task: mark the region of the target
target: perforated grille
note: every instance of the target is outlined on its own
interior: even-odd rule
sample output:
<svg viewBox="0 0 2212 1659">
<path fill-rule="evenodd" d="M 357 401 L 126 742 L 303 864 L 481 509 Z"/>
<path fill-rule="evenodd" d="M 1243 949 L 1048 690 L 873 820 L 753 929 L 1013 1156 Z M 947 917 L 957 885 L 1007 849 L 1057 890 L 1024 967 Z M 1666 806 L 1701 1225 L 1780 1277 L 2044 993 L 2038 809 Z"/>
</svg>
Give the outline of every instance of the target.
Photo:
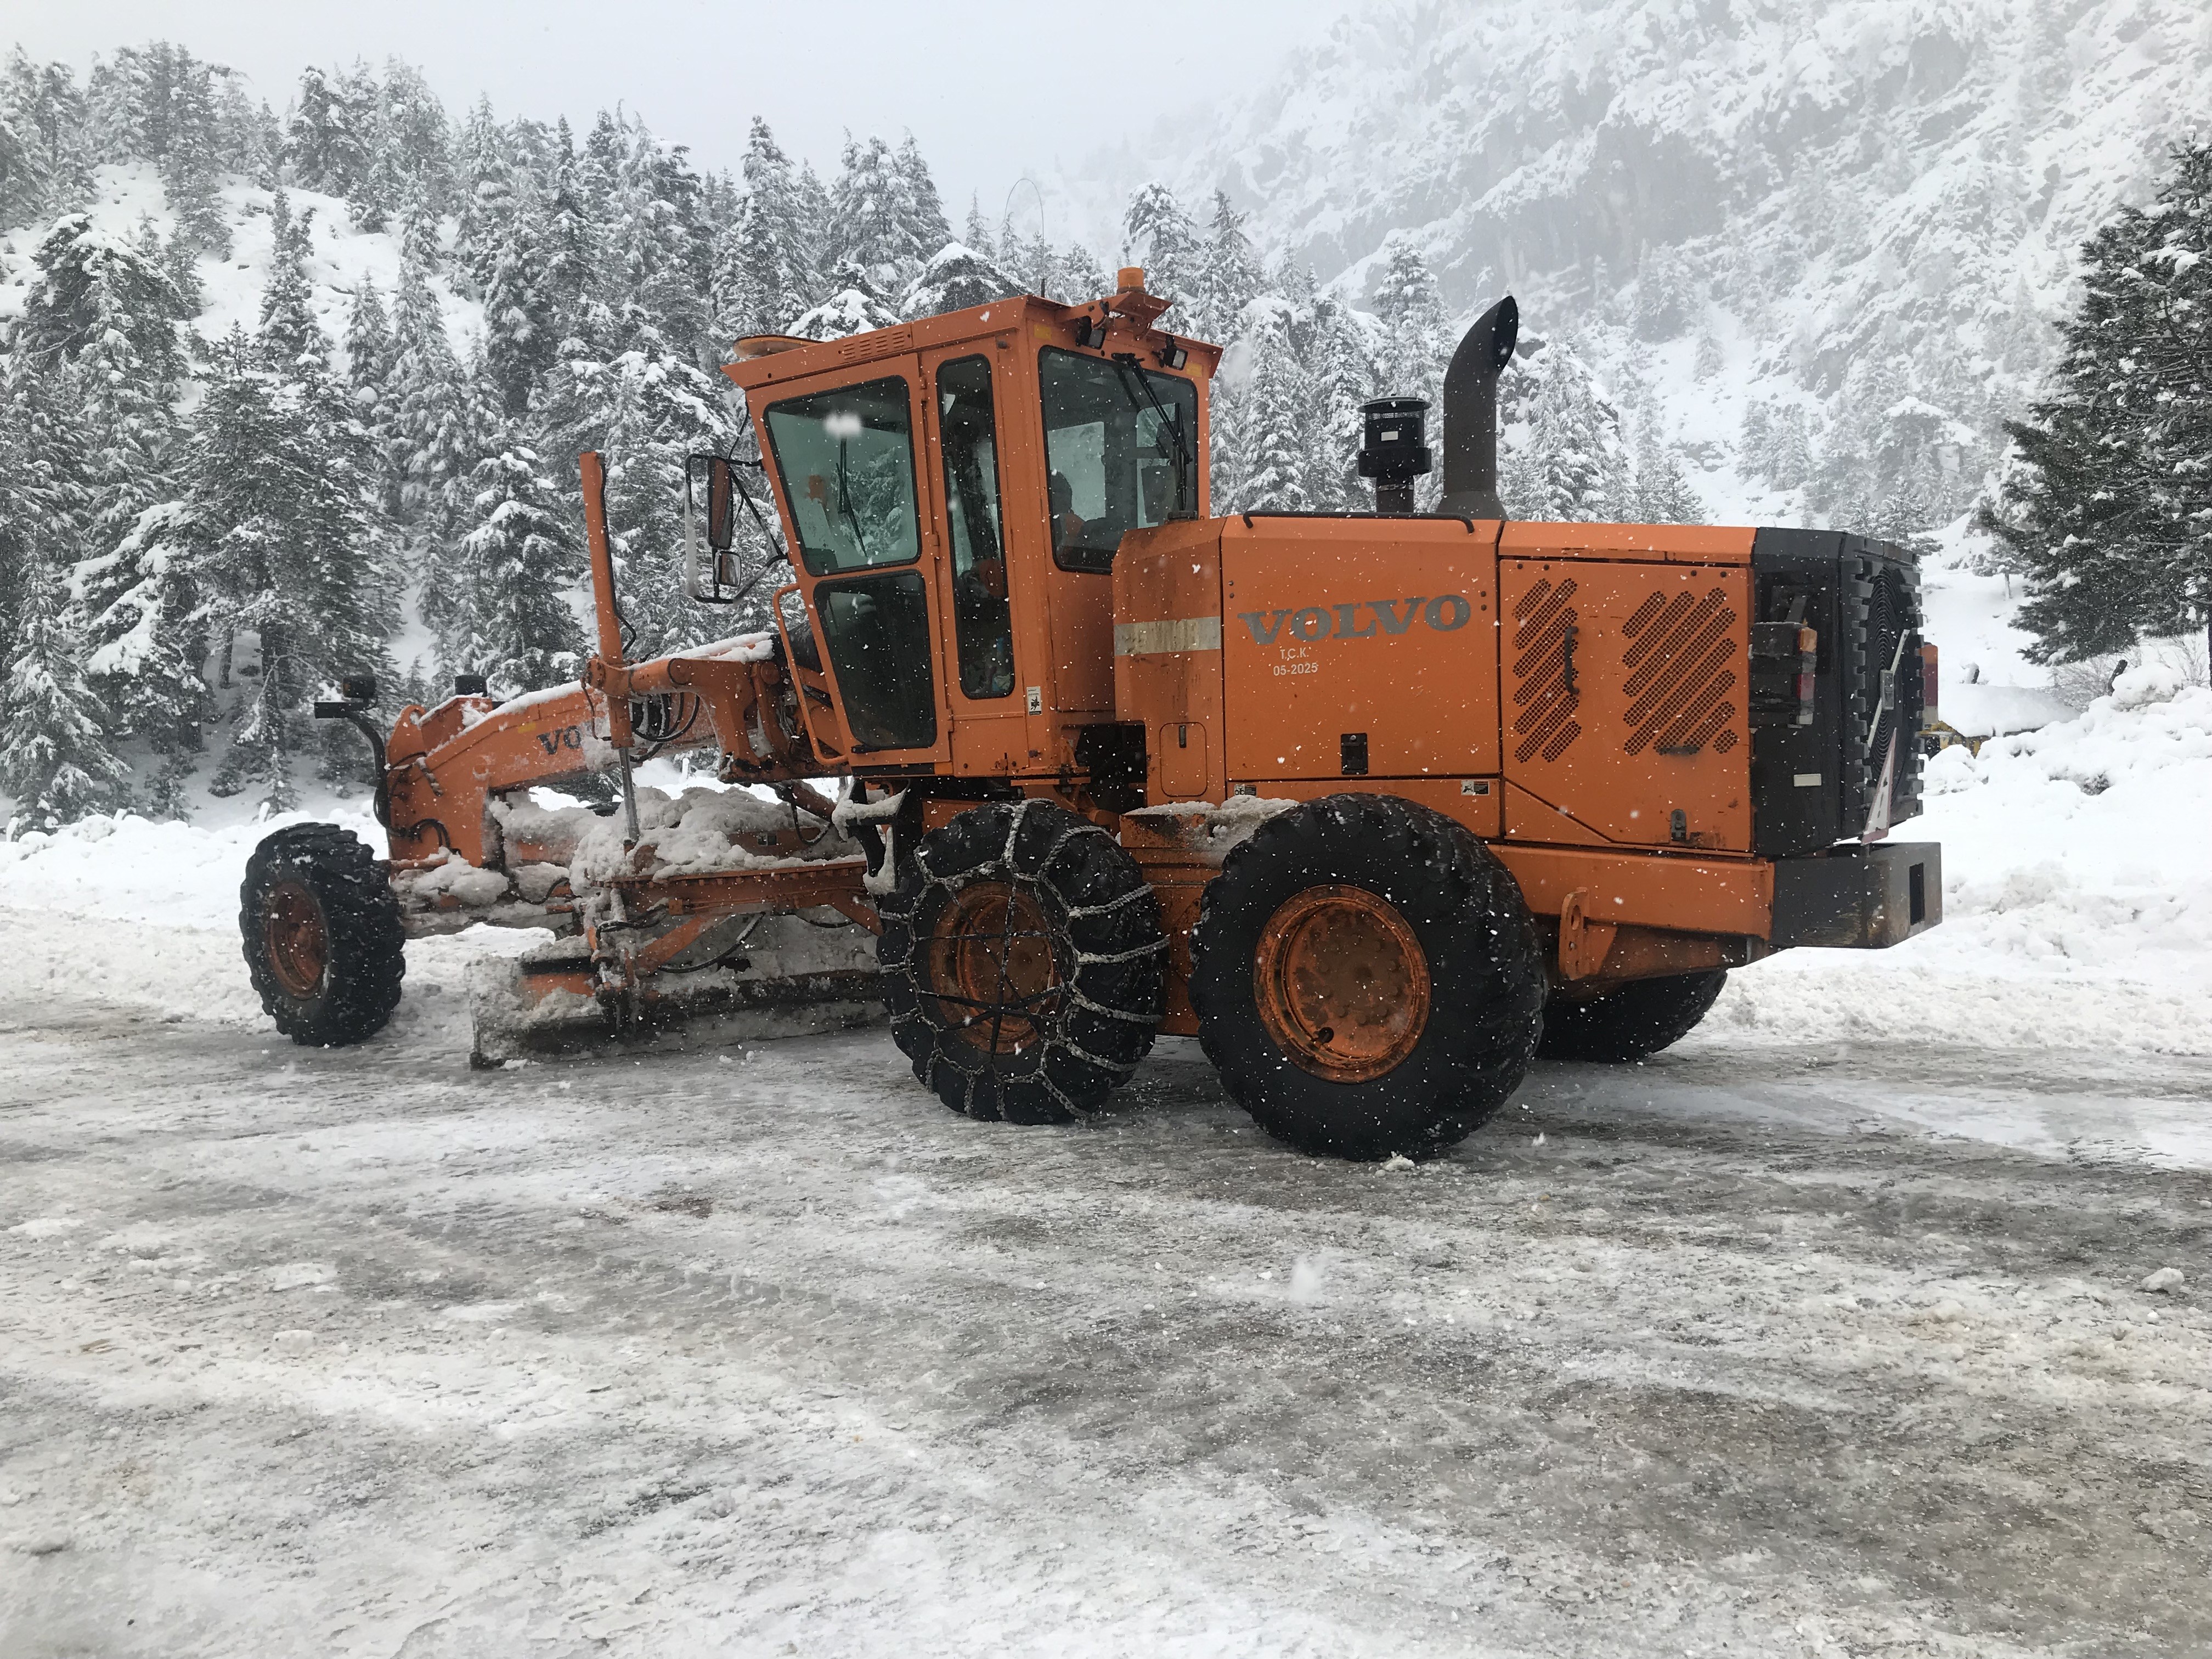
<svg viewBox="0 0 2212 1659">
<path fill-rule="evenodd" d="M 1516 758 L 1524 764 L 1540 751 L 1546 763 L 1558 759 L 1583 730 L 1575 717 L 1581 701 L 1573 671 L 1572 650 L 1577 613 L 1571 603 L 1578 587 L 1571 577 L 1554 586 L 1547 578 L 1540 578 L 1515 605 L 1514 651 Z"/>
<path fill-rule="evenodd" d="M 911 325 L 886 330 L 868 332 L 865 337 L 854 336 L 840 344 L 836 350 L 840 362 L 853 362 L 864 357 L 873 358 L 884 356 L 910 348 L 914 331 Z"/>
<path fill-rule="evenodd" d="M 1713 588 L 1701 597 L 1688 591 L 1655 592 L 1638 605 L 1622 629 L 1630 644 L 1622 659 L 1626 697 L 1625 753 L 1634 757 L 1652 747 L 1662 753 L 1692 753 L 1711 742 L 1717 752 L 1734 746 L 1735 708 L 1730 695 L 1739 680 L 1730 662 L 1735 652 L 1731 632 L 1738 618 L 1722 589 Z"/>
</svg>

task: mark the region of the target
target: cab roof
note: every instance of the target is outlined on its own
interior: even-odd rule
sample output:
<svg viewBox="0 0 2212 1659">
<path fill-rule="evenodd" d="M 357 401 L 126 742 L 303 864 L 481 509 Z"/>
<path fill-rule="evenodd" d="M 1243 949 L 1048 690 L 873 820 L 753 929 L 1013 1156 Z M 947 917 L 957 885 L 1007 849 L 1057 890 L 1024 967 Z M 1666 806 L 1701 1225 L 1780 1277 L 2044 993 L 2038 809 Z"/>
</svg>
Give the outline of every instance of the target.
<svg viewBox="0 0 2212 1659">
<path fill-rule="evenodd" d="M 1212 376 L 1221 356 L 1221 348 L 1164 330 L 1141 325 L 1164 308 L 1153 296 L 1144 295 L 1140 285 L 1112 296 L 1079 305 L 1063 305 L 1035 295 L 1021 295 L 837 339 L 819 342 L 779 335 L 752 335 L 736 342 L 732 361 L 721 371 L 741 387 L 749 390 L 927 349 L 1030 332 L 1033 343 L 1079 349 L 1078 326 L 1106 315 L 1112 325 L 1105 346 L 1130 349 L 1136 342 L 1157 352 L 1173 343 L 1188 352 L 1188 370 L 1200 378 Z M 1125 313 L 1120 307 L 1135 295 L 1140 302 Z"/>
</svg>

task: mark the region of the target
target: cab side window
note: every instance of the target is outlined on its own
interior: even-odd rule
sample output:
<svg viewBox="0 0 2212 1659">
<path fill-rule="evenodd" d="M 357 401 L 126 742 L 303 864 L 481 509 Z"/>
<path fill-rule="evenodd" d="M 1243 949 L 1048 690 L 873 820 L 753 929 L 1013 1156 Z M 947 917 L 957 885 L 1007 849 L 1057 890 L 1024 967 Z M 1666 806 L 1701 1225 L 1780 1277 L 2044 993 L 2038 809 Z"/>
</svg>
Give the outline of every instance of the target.
<svg viewBox="0 0 2212 1659">
<path fill-rule="evenodd" d="M 978 355 L 945 364 L 938 370 L 937 383 L 948 531 L 953 574 L 952 605 L 961 690 L 971 699 L 1009 696 L 1015 680 L 989 360 Z"/>
<path fill-rule="evenodd" d="M 1049 524 L 1055 561 L 1062 568 L 1107 572 L 1123 534 L 1196 512 L 1196 392 L 1192 380 L 1181 375 L 1154 373 L 1129 362 L 1102 359 L 1046 347 L 1039 359 L 1047 455 Z"/>
</svg>

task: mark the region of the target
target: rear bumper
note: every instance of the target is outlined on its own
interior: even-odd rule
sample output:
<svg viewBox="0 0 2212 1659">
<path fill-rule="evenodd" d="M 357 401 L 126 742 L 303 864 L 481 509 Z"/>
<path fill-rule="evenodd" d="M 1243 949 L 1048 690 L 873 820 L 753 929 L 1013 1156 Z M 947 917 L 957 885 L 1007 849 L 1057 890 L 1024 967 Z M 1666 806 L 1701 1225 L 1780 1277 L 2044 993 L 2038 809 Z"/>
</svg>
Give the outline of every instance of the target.
<svg viewBox="0 0 2212 1659">
<path fill-rule="evenodd" d="M 1942 921 L 1942 884 L 1940 842 L 1885 842 L 1873 845 L 1840 845 L 1814 854 L 1775 860 L 1771 947 L 1884 948 L 1898 944 Z"/>
</svg>

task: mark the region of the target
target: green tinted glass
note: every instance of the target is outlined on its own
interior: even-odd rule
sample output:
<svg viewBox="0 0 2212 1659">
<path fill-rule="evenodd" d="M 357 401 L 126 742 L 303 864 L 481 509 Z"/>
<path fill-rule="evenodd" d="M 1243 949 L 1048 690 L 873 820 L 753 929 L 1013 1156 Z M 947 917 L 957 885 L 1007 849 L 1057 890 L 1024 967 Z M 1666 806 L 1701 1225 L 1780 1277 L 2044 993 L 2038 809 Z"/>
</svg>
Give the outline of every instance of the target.
<svg viewBox="0 0 2212 1659">
<path fill-rule="evenodd" d="M 771 449 L 792 509 L 793 526 L 807 569 L 817 575 L 911 562 L 918 556 L 919 544 L 910 403 L 906 380 L 896 377 L 808 395 L 769 406 L 766 418 Z"/>
</svg>

